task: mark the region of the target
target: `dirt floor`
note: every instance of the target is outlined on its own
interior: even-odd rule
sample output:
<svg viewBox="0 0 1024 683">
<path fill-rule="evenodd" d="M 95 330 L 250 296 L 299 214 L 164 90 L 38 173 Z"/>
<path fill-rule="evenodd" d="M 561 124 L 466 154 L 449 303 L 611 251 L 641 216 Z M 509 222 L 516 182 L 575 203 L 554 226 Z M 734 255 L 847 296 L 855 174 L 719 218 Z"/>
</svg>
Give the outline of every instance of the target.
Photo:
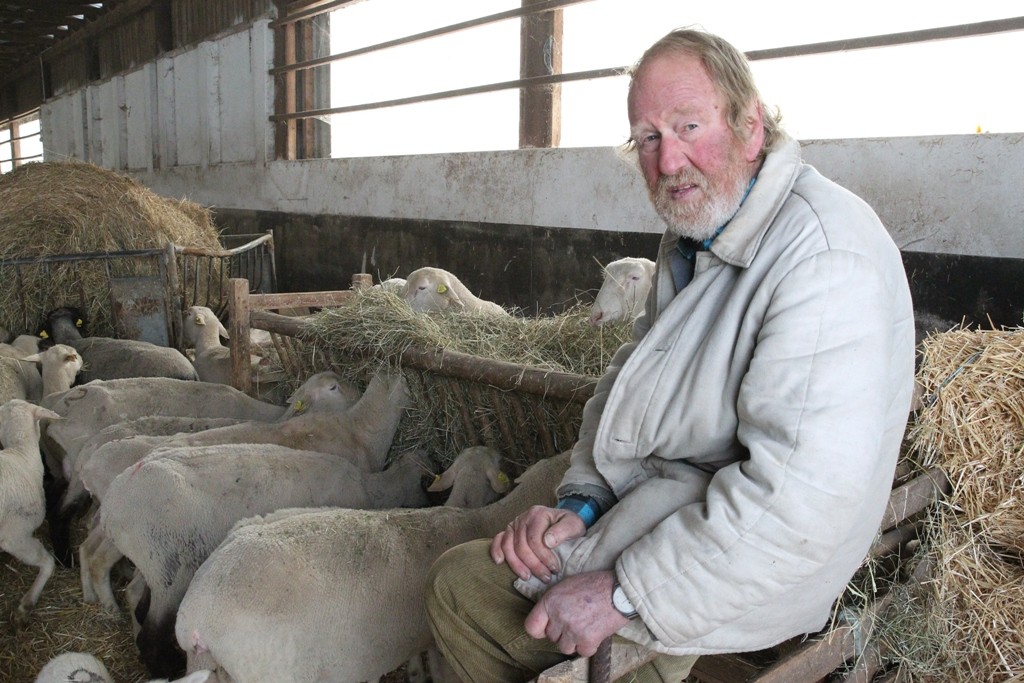
<svg viewBox="0 0 1024 683">
<path fill-rule="evenodd" d="M 37 573 L 36 568 L 23 565 L 10 555 L 0 551 L 0 683 L 33 683 L 38 672 L 52 658 L 64 652 L 90 652 L 103 661 L 116 683 L 139 683 L 151 679 L 138 658 L 130 619 L 128 613 L 110 614 L 97 605 L 90 605 L 83 602 L 78 568 L 57 568 L 44 589 L 37 605 L 24 625 L 16 626 L 11 618 L 21 598 L 28 590 Z M 404 683 L 404 667 L 381 678 L 380 683 Z M 118 598 L 124 607 L 122 591 L 128 580 L 121 571 L 115 588 Z M 49 548 L 45 525 L 35 534 Z"/>
</svg>

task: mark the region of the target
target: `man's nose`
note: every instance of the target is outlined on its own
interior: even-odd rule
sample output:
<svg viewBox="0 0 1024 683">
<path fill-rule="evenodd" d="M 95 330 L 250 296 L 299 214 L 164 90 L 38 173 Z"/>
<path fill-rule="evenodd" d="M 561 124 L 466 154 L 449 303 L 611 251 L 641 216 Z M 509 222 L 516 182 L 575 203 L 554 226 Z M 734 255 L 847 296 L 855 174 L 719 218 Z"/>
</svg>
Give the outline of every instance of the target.
<svg viewBox="0 0 1024 683">
<path fill-rule="evenodd" d="M 673 135 L 667 135 L 662 138 L 659 148 L 659 172 L 665 176 L 669 176 L 674 175 L 690 165 L 685 144 Z"/>
</svg>

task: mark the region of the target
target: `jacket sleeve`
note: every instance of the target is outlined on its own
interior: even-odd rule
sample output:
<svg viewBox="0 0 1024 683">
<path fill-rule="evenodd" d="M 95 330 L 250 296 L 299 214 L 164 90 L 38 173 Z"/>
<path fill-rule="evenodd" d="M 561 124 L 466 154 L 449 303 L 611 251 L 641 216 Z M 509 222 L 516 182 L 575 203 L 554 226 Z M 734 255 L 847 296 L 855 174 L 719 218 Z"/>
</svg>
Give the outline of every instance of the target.
<svg viewBox="0 0 1024 683">
<path fill-rule="evenodd" d="M 619 557 L 616 570 L 646 625 L 660 642 L 679 647 L 725 629 L 748 612 L 778 600 L 840 557 L 847 578 L 835 586 L 828 603 L 840 593 L 874 538 L 890 489 L 897 452 L 885 452 L 883 434 L 895 419 L 906 420 L 907 410 L 894 386 L 912 381 L 913 357 L 903 358 L 906 339 L 894 340 L 894 297 L 877 265 L 856 253 L 832 250 L 818 253 L 795 265 L 769 293 L 757 346 L 741 384 L 737 403 L 738 439 L 750 457 L 720 469 L 712 478 L 705 501 L 685 505 L 627 548 Z"/>
<path fill-rule="evenodd" d="M 645 313 L 635 321 L 631 341 L 622 345 L 613 356 L 606 371 L 597 383 L 594 394 L 585 404 L 580 430 L 572 451 L 570 466 L 556 491 L 558 497 L 574 494 L 586 495 L 597 499 L 603 510 L 607 510 L 616 499 L 605 479 L 597 470 L 594 463 L 593 450 L 597 431 L 609 393 L 621 369 L 635 349 L 638 343 L 647 333 L 656 307 L 657 287 L 651 287 L 645 306 Z M 653 278 L 657 282 L 657 272 Z M 657 268 L 662 268 L 659 261 Z"/>
</svg>

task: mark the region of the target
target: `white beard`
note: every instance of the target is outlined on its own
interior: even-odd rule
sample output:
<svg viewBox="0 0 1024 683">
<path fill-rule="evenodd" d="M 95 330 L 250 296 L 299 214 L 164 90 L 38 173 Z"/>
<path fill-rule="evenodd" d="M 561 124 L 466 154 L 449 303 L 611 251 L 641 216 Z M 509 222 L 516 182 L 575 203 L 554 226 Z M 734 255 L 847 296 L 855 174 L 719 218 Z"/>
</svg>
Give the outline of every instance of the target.
<svg viewBox="0 0 1024 683">
<path fill-rule="evenodd" d="M 659 180 L 657 189 L 652 198 L 655 208 L 668 227 L 669 232 L 677 236 L 701 241 L 714 237 L 717 229 L 728 222 L 735 214 L 743 200 L 749 181 L 743 172 L 745 167 L 737 166 L 736 171 L 724 178 L 719 189 L 713 188 L 705 175 L 693 168 L 671 176 L 662 176 Z M 697 203 L 690 203 L 674 200 L 667 188 L 688 183 L 697 187 L 703 196 Z"/>
</svg>

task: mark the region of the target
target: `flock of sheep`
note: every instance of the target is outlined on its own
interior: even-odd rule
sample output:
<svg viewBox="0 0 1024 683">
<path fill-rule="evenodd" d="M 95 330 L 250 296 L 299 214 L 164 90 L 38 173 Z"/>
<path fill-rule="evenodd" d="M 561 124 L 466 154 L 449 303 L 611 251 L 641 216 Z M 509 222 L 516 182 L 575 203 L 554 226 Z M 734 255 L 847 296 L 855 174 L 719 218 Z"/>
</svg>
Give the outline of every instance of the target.
<svg viewBox="0 0 1024 683">
<path fill-rule="evenodd" d="M 452 676 L 432 646 L 421 599 L 425 567 L 446 549 L 467 540 L 492 535 L 528 505 L 552 502 L 552 486 L 567 466 L 566 455 L 539 461 L 511 486 L 499 453 L 483 445 L 467 449 L 441 474 L 427 453 L 414 450 L 388 459 L 392 442 L 410 397 L 401 371 L 380 369 L 362 392 L 328 371 L 311 376 L 283 406 L 252 398 L 230 386 L 230 355 L 219 339 L 228 333 L 211 309 L 195 306 L 185 311 L 184 335 L 194 350 L 194 361 L 173 349 L 131 340 L 81 336 L 82 321 L 71 308 L 52 312 L 38 336 L 21 335 L 0 349 L 0 548 L 39 571 L 13 619 L 28 620 L 57 564 L 72 567 L 71 527 L 86 512 L 87 536 L 77 549 L 83 599 L 119 611 L 110 572 L 125 557 L 135 570 L 123 598 L 134 619 L 139 655 L 153 676 L 172 676 L 189 671 L 180 681 L 374 681 L 408 661 L 411 678 L 426 651 L 435 682 Z M 447 311 L 508 315 L 503 307 L 476 297 L 453 274 L 438 268 L 421 268 L 402 280 L 385 281 L 418 312 Z M 654 266 L 647 259 L 622 259 L 604 267 L 605 278 L 592 309 L 591 324 L 633 319 L 642 313 Z M 87 653 L 64 653 L 38 673 L 37 682 L 112 681 L 102 662 Z M 53 554 L 33 534 L 48 520 Z M 429 507 L 432 492 L 451 491 L 444 505 Z M 40 351 L 40 339 L 54 344 Z"/>
</svg>

